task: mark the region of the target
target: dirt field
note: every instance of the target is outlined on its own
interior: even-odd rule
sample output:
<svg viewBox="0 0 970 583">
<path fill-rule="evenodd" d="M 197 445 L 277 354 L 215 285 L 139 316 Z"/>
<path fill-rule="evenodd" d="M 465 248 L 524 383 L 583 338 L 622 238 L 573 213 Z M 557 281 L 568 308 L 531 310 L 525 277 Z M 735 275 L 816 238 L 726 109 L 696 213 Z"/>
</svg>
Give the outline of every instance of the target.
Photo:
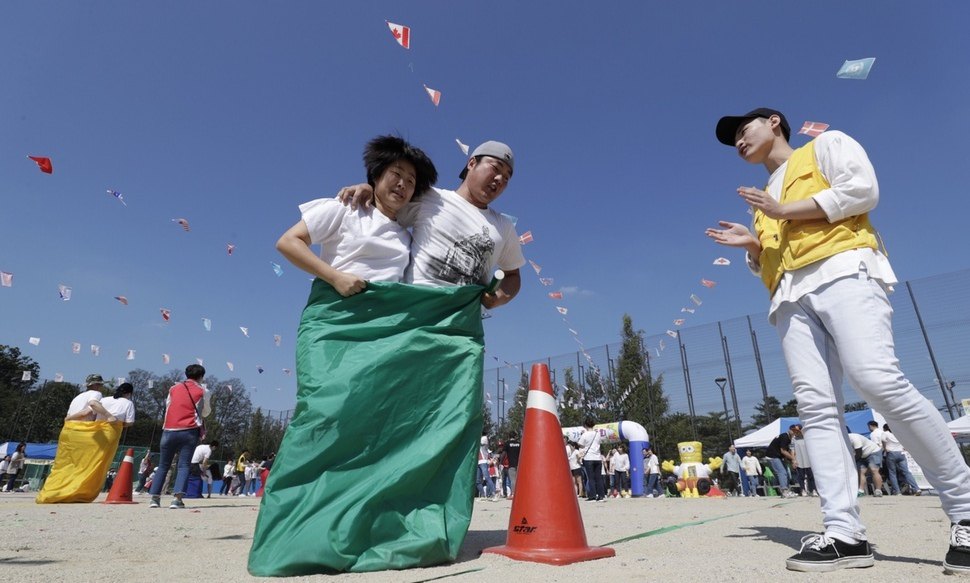
<svg viewBox="0 0 970 583">
<path fill-rule="evenodd" d="M 816 575 L 786 572 L 783 560 L 797 550 L 800 538 L 820 528 L 818 498 L 774 499 L 619 499 L 603 504 L 580 502 L 589 544 L 613 546 L 617 557 L 560 567 L 513 561 L 494 555 L 479 555 L 484 547 L 504 544 L 511 501 L 477 503 L 471 527 L 458 560 L 454 564 L 405 571 L 306 577 L 292 580 L 347 582 L 508 581 L 656 581 L 694 580 L 690 573 L 701 572 L 729 581 L 864 581 L 903 582 L 962 579 L 942 575 L 942 560 L 948 544 L 948 525 L 935 496 L 863 498 L 863 511 L 876 552 L 875 568 Z M 207 500 L 187 500 L 187 510 L 149 509 L 147 496 L 136 497 L 135 505 L 36 505 L 33 494 L 0 493 L 0 520 L 4 533 L 0 547 L 0 575 L 6 581 L 195 581 L 216 578 L 235 582 L 259 579 L 248 576 L 246 565 L 259 499 L 218 497 Z"/>
</svg>

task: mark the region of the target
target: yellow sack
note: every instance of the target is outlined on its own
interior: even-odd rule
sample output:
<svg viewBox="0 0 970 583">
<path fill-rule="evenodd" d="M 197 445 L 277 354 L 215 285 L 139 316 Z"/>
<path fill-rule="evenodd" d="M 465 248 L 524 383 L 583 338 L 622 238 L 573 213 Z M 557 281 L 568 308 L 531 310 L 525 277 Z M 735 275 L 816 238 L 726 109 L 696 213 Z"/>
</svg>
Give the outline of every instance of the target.
<svg viewBox="0 0 970 583">
<path fill-rule="evenodd" d="M 109 466 L 114 457 L 119 444 L 122 428 L 122 423 L 110 423 L 103 421 L 66 421 L 61 431 L 56 454 L 51 471 L 36 499 L 37 504 L 54 503 L 91 502 L 98 496 L 104 484 Z"/>
</svg>

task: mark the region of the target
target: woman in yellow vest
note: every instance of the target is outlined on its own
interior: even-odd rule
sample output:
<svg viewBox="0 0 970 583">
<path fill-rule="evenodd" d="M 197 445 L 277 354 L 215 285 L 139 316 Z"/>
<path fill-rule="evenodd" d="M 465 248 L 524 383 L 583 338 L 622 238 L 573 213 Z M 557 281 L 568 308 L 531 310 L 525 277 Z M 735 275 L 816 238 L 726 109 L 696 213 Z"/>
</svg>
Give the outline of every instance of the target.
<svg viewBox="0 0 970 583">
<path fill-rule="evenodd" d="M 753 232 L 741 224 L 723 221 L 705 233 L 719 244 L 746 249 L 749 268 L 762 279 L 770 294 L 769 321 L 777 327 L 792 381 L 807 448 L 822 506 L 825 533 L 804 537 L 801 550 L 787 561 L 788 570 L 816 572 L 873 565 L 873 557 L 856 500 L 858 479 L 844 426 L 841 388 L 844 374 L 857 392 L 892 425 L 900 442 L 910 451 L 939 496 L 951 526 L 950 546 L 944 562 L 946 572 L 970 573 L 970 473 L 938 410 L 902 375 L 895 355 L 888 295 L 897 280 L 867 215 L 878 203 L 878 185 L 873 168 L 862 146 L 842 132 L 828 131 L 796 150 L 789 145 L 790 128 L 783 113 L 762 107 L 743 115 L 722 117 L 715 128 L 719 142 L 734 147 L 746 162 L 763 165 L 770 175 L 766 188 L 740 187 L 737 194 L 754 212 Z"/>
</svg>

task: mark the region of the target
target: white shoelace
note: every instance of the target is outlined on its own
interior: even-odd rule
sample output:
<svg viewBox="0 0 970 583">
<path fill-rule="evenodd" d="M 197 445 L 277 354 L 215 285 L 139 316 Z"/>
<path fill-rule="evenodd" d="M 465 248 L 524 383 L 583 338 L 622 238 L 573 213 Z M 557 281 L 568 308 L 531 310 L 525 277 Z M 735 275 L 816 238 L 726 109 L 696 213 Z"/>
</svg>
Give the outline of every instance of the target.
<svg viewBox="0 0 970 583">
<path fill-rule="evenodd" d="M 834 539 L 828 537 L 824 534 L 813 534 L 804 536 L 801 540 L 802 546 L 799 552 L 805 552 L 806 547 L 816 551 L 831 545 L 838 554 L 837 548 L 834 545 Z"/>
<path fill-rule="evenodd" d="M 950 543 L 952 546 L 963 547 L 970 547 L 970 527 L 957 524 L 953 524 L 951 528 L 951 538 Z"/>
</svg>

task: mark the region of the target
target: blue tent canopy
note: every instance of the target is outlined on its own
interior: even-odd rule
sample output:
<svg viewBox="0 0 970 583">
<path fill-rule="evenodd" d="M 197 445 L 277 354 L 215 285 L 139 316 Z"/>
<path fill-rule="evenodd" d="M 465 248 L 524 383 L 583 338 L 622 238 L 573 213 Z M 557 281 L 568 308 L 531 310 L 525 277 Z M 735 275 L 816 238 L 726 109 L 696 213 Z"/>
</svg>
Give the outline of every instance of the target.
<svg viewBox="0 0 970 583">
<path fill-rule="evenodd" d="M 57 443 L 27 443 L 26 450 L 26 458 L 32 459 L 54 460 L 57 448 Z M 0 457 L 13 454 L 20 442 L 7 442 L 0 445 Z"/>
</svg>

